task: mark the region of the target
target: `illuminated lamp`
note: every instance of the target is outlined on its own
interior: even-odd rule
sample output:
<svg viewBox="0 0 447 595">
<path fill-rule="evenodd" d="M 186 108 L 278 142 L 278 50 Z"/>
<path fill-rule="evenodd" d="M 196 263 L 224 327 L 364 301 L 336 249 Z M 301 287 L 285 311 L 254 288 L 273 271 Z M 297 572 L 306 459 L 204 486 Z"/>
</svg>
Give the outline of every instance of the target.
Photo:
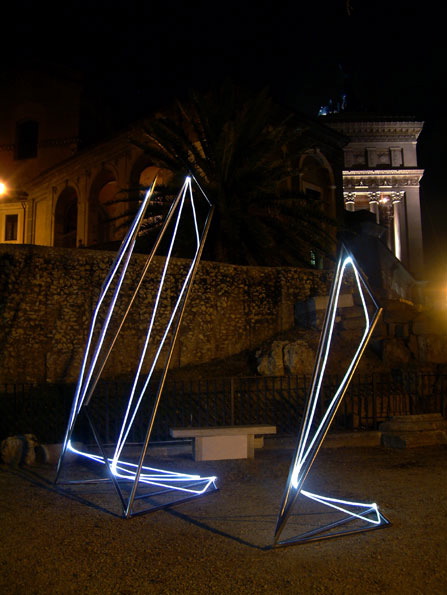
<svg viewBox="0 0 447 595">
<path fill-rule="evenodd" d="M 147 453 L 171 358 L 188 297 L 201 256 L 213 213 L 213 207 L 203 191 L 191 177 L 187 177 L 177 197 L 172 203 L 156 241 L 136 280 L 129 275 L 129 267 L 137 238 L 154 190 L 156 179 L 144 198 L 102 286 L 92 317 L 83 358 L 57 470 L 55 483 L 68 489 L 81 485 L 94 486 L 103 482 L 113 485 L 124 519 L 177 504 L 215 490 L 216 477 L 160 469 L 146 464 Z M 97 390 L 104 370 L 118 344 L 130 310 L 136 306 L 136 299 L 143 283 L 146 279 L 157 280 L 151 306 L 148 310 L 147 325 L 129 394 L 123 399 L 116 431 L 112 441 L 104 435 L 101 422 L 106 412 Z M 175 247 L 184 226 L 193 236 L 192 253 L 175 297 L 173 289 L 167 282 Z M 75 454 L 85 465 L 85 476 L 64 478 L 72 472 L 72 466 L 67 464 L 67 453 Z M 131 438 L 136 424 L 143 424 L 145 437 L 134 460 L 129 460 L 129 452 L 136 450 Z M 88 446 L 78 446 L 80 426 L 87 429 L 91 438 Z M 153 260 L 162 242 L 165 250 L 161 266 Z M 161 364 L 161 371 L 155 383 L 154 374 L 157 364 Z M 205 203 L 199 215 L 199 202 Z"/>
<path fill-rule="evenodd" d="M 390 525 L 389 521 L 379 510 L 376 504 L 359 502 L 319 495 L 302 488 L 341 402 L 382 311 L 369 288 L 351 253 L 342 245 L 331 289 L 311 383 L 302 420 L 296 449 L 291 465 L 278 517 L 274 538 L 274 546 L 283 546 L 336 537 L 341 535 L 361 532 Z M 321 409 L 323 381 L 330 353 L 341 287 L 348 270 L 352 271 L 360 298 L 364 317 L 364 328 L 359 343 L 349 364 L 339 384 L 325 408 L 320 420 L 317 419 L 317 410 Z M 344 515 L 333 522 L 285 539 L 280 539 L 299 497 L 306 498 Z M 338 527 L 345 526 L 343 531 L 338 531 Z"/>
<path fill-rule="evenodd" d="M 0 196 L 5 195 L 7 191 L 7 187 L 5 183 L 1 182 L 0 183 Z"/>
</svg>

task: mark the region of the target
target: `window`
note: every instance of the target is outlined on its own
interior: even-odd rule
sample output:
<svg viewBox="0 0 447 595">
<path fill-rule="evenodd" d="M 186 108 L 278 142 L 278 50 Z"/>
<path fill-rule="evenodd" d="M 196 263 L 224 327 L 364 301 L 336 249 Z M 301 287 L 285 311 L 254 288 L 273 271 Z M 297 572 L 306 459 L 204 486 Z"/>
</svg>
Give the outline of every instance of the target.
<svg viewBox="0 0 447 595">
<path fill-rule="evenodd" d="M 5 215 L 5 241 L 17 241 L 18 223 L 18 215 L 16 214 Z"/>
<path fill-rule="evenodd" d="M 37 122 L 32 120 L 27 120 L 17 124 L 16 133 L 16 159 L 20 160 L 32 158 L 37 156 L 39 126 Z"/>
</svg>

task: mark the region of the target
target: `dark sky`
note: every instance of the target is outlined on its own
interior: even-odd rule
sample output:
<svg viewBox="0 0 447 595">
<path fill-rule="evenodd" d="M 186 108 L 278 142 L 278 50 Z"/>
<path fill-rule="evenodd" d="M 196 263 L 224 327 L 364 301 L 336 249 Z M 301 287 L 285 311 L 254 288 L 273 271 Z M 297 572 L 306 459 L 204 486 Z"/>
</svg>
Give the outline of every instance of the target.
<svg viewBox="0 0 447 595">
<path fill-rule="evenodd" d="M 307 111 L 315 111 L 325 98 L 345 89 L 354 108 L 410 112 L 425 118 L 429 111 L 440 108 L 440 95 L 445 96 L 446 61 L 445 35 L 440 27 L 439 37 L 435 29 L 444 22 L 437 7 L 433 12 L 424 1 L 414 8 L 399 0 L 341 0 L 277 1 L 229 0 L 225 2 L 164 0 L 139 2 L 135 0 L 76 2 L 67 0 L 56 5 L 26 0 L 8 9 L 4 18 L 0 43 L 4 61 L 44 59 L 64 63 L 83 70 L 90 82 L 95 84 L 110 101 L 127 109 L 130 105 L 154 104 L 190 86 L 204 85 L 227 75 L 247 83 L 270 86 L 273 92 Z"/>
<path fill-rule="evenodd" d="M 444 200 L 443 182 L 447 151 L 444 145 L 447 134 L 445 107 L 447 95 L 447 44 L 442 3 L 420 0 L 416 3 L 400 0 L 310 0 L 306 2 L 277 0 L 273 2 L 246 0 L 218 2 L 165 0 L 79 1 L 66 0 L 57 4 L 25 0 L 3 10 L 0 49 L 4 67 L 43 59 L 83 71 L 91 95 L 99 97 L 100 112 L 108 111 L 121 122 L 138 116 L 193 87 L 203 87 L 227 77 L 255 86 L 269 86 L 273 95 L 300 110 L 313 114 L 331 98 L 347 92 L 348 108 L 394 115 L 413 115 L 426 123 L 419 145 L 420 163 L 427 171 L 422 185 L 427 239 L 431 249 L 447 251 L 447 225 L 443 226 Z"/>
</svg>

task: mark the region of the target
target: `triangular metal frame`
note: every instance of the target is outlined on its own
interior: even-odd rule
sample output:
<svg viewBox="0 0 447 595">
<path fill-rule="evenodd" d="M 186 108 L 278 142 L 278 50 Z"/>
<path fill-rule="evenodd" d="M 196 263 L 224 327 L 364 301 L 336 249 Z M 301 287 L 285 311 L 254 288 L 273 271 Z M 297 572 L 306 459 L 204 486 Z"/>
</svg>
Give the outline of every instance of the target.
<svg viewBox="0 0 447 595">
<path fill-rule="evenodd" d="M 110 482 L 115 488 L 125 518 L 171 506 L 216 490 L 215 477 L 202 477 L 196 474 L 179 473 L 146 466 L 145 460 L 169 365 L 187 301 L 200 260 L 212 217 L 214 208 L 196 181 L 187 177 L 177 197 L 172 203 L 161 230 L 141 272 L 139 280 L 116 328 L 112 330 L 111 320 L 116 311 L 117 302 L 126 276 L 137 238 L 154 190 L 156 179 L 146 194 L 102 286 L 92 318 L 83 359 L 56 474 L 55 483 L 62 486 L 88 485 L 105 481 Z M 173 229 L 146 335 L 127 405 L 120 434 L 112 456 L 108 454 L 90 414 L 90 407 L 98 382 L 137 295 L 145 278 L 148 274 L 155 255 L 171 224 Z M 194 252 L 165 329 L 158 343 L 153 337 L 153 331 L 160 304 L 160 300 L 184 208 L 186 203 L 190 205 L 196 244 Z M 145 438 L 136 464 L 123 459 L 123 451 L 131 428 L 136 418 L 156 366 L 162 356 L 163 349 L 165 359 L 157 389 L 152 399 L 152 410 L 148 420 Z M 63 481 L 61 477 L 68 453 L 82 457 L 106 476 L 101 478 Z M 72 441 L 74 429 L 80 416 L 84 416 L 91 431 L 95 444 L 95 452 L 77 448 Z M 209 207 L 203 225 L 199 225 L 193 190 L 193 182 Z M 149 366 L 149 372 L 143 380 L 142 373 L 143 364 L 147 358 L 150 343 L 155 352 Z M 135 503 L 142 500 L 153 501 L 151 505 L 136 510 Z M 160 497 L 163 503 L 154 503 Z"/>
<path fill-rule="evenodd" d="M 350 251 L 343 244 L 339 252 L 338 261 L 332 284 L 315 363 L 312 379 L 299 434 L 297 446 L 291 465 L 277 521 L 274 537 L 274 547 L 302 543 L 375 529 L 389 525 L 389 521 L 378 509 L 375 503 L 365 503 L 351 502 L 314 494 L 303 490 L 303 485 L 342 400 L 381 314 L 382 309 L 375 299 L 363 274 Z M 321 393 L 322 385 L 330 350 L 340 292 L 344 275 L 348 266 L 352 268 L 362 302 L 365 319 L 365 328 L 352 360 L 316 430 L 312 431 L 317 403 Z M 296 503 L 300 495 L 348 515 L 342 519 L 288 539 L 279 540 Z M 331 534 L 332 529 L 354 521 L 364 523 L 359 527 Z M 366 302 L 367 294 L 375 310 L 371 317 Z M 354 513 L 350 508 L 361 511 Z"/>
</svg>

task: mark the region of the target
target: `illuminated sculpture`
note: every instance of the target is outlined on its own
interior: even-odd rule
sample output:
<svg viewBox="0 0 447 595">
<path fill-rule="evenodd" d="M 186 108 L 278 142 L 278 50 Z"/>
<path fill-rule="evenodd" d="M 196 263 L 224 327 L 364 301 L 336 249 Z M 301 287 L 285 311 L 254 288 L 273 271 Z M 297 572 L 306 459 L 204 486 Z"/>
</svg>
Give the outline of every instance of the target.
<svg viewBox="0 0 447 595">
<path fill-rule="evenodd" d="M 331 290 L 322 331 L 311 384 L 304 414 L 302 419 L 298 443 L 291 466 L 277 522 L 273 544 L 280 546 L 306 542 L 312 540 L 326 539 L 349 533 L 361 532 L 389 525 L 389 521 L 382 515 L 375 503 L 363 503 L 337 499 L 312 493 L 303 489 L 303 485 L 333 419 L 369 340 L 382 310 L 376 302 L 353 258 L 346 248 L 342 246 Z M 317 405 L 322 397 L 322 384 L 329 356 L 342 282 L 347 269 L 351 269 L 354 275 L 363 310 L 365 325 L 359 344 L 349 365 L 340 383 L 320 420 L 316 420 Z M 300 495 L 347 515 L 334 522 L 280 541 L 280 537 Z M 334 528 L 353 522 L 350 528 L 340 532 L 333 532 Z"/>
<path fill-rule="evenodd" d="M 216 489 L 214 477 L 204 477 L 148 467 L 144 464 L 169 365 L 188 296 L 200 259 L 214 208 L 198 185 L 197 189 L 201 200 L 205 202 L 205 214 L 200 207 L 200 215 L 191 177 L 187 177 L 177 197 L 172 204 L 153 248 L 147 258 L 135 287 L 127 289 L 128 269 L 138 235 L 152 196 L 155 182 L 147 193 L 102 286 L 93 314 L 84 355 L 56 475 L 56 483 L 63 485 L 93 484 L 102 481 L 111 482 L 118 495 L 124 518 L 176 504 Z M 119 432 L 114 438 L 112 453 L 101 434 L 93 411 L 96 397 L 95 390 L 136 298 L 145 279 L 155 276 L 153 258 L 163 241 L 166 254 L 161 269 L 158 286 L 150 310 L 150 317 L 130 392 L 124 407 Z M 179 231 L 186 223 L 188 231 L 195 239 L 191 258 L 179 287 L 176 299 L 172 298 L 172 288 L 167 288 L 167 276 L 175 244 L 179 239 Z M 61 474 L 69 453 L 75 454 L 94 467 L 100 478 L 63 481 Z M 137 418 L 141 421 L 143 406 L 147 414 L 145 439 L 136 462 L 123 460 L 124 451 Z M 87 448 L 75 446 L 74 431 L 79 418 L 83 418 L 93 437 L 94 445 Z M 156 366 L 161 361 L 163 365 L 156 390 L 152 391 L 150 385 Z"/>
</svg>

